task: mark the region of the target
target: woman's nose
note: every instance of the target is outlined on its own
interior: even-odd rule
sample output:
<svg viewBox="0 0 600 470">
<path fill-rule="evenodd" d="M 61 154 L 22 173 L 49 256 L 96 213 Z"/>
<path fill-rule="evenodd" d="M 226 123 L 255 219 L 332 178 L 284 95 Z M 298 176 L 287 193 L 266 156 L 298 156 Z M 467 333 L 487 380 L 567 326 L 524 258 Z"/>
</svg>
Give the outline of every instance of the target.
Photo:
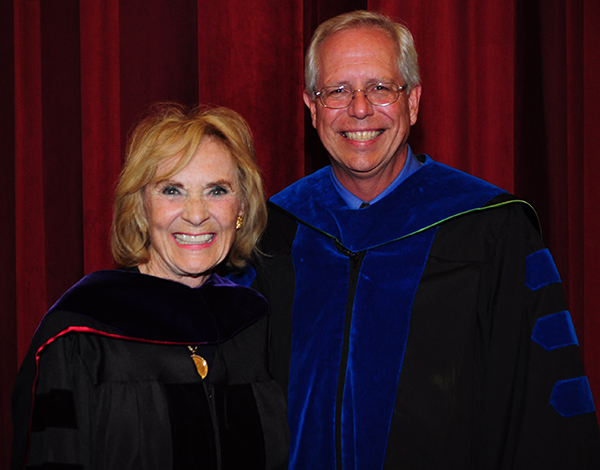
<svg viewBox="0 0 600 470">
<path fill-rule="evenodd" d="M 186 202 L 183 213 L 183 218 L 191 223 L 195 225 L 199 225 L 206 220 L 209 216 L 208 208 L 206 203 L 203 197 L 197 196 L 199 197 L 190 197 Z"/>
</svg>

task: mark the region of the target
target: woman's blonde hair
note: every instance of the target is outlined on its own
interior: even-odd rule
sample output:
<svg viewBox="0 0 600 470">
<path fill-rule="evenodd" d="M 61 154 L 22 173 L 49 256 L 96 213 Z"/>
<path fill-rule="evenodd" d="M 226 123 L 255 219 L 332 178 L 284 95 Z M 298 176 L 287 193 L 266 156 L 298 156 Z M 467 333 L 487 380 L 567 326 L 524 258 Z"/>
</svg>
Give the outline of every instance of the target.
<svg viewBox="0 0 600 470">
<path fill-rule="evenodd" d="M 224 107 L 198 107 L 190 109 L 176 103 L 167 102 L 154 104 L 148 114 L 135 128 L 130 138 L 126 158 L 115 193 L 111 246 L 114 259 L 120 266 L 135 266 L 148 261 L 148 248 L 150 242 L 143 202 L 143 190 L 149 183 L 154 182 L 158 166 L 171 159 L 178 158 L 177 164 L 165 175 L 161 175 L 161 179 L 171 177 L 183 169 L 195 155 L 203 138 L 210 137 L 221 143 L 229 150 L 236 168 L 236 176 L 244 212 L 242 227 L 237 231 L 235 241 L 224 263 L 229 268 L 242 268 L 257 249 L 256 244 L 266 225 L 267 214 L 261 178 L 255 159 L 254 143 L 249 126 L 237 112 Z"/>
</svg>

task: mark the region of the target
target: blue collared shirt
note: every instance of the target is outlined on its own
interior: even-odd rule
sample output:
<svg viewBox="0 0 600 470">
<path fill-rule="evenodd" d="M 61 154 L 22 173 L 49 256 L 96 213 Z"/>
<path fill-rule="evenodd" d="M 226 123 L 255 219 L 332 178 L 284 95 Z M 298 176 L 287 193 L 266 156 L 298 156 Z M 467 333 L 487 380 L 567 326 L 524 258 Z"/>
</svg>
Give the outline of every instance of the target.
<svg viewBox="0 0 600 470">
<path fill-rule="evenodd" d="M 331 166 L 331 175 L 335 187 L 341 196 L 351 209 L 360 209 L 362 205 L 366 202 L 370 205 L 375 203 L 383 198 L 395 189 L 406 179 L 421 167 L 422 163 L 417 160 L 411 148 L 407 144 L 407 155 L 405 164 L 402 170 L 390 185 L 382 192 L 371 201 L 363 201 L 349 191 L 340 183 Z"/>
</svg>

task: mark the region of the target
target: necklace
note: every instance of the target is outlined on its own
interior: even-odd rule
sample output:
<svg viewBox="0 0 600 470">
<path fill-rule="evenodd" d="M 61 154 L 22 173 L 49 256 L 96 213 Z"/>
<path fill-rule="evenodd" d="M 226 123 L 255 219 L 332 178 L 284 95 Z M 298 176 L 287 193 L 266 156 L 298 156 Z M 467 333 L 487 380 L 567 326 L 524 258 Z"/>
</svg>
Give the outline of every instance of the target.
<svg viewBox="0 0 600 470">
<path fill-rule="evenodd" d="M 194 347 L 188 346 L 188 349 L 192 352 L 191 357 L 193 361 L 198 373 L 203 380 L 205 378 L 208 372 L 208 365 L 206 360 L 201 356 L 196 354 L 197 346 Z"/>
</svg>

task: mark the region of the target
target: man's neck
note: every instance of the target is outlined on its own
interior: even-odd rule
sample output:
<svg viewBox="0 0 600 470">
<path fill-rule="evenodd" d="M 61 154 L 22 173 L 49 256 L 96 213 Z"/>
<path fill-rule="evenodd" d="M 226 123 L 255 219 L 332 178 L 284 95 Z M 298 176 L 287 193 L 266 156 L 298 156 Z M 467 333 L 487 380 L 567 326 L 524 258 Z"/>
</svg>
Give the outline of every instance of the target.
<svg viewBox="0 0 600 470">
<path fill-rule="evenodd" d="M 366 197 L 361 198 L 342 185 L 332 167 L 331 173 L 334 185 L 340 195 L 351 209 L 361 209 L 367 205 L 374 203 L 385 197 L 422 166 L 422 162 L 417 159 L 408 145 L 405 161 L 402 169 L 396 177 L 381 190 L 378 188 L 370 194 L 362 194 Z M 376 192 L 378 193 L 375 196 L 369 197 Z"/>
<path fill-rule="evenodd" d="M 368 178 L 363 179 L 359 177 L 350 177 L 346 174 L 336 172 L 336 176 L 342 185 L 351 193 L 363 201 L 368 202 L 374 199 L 385 190 L 394 179 L 397 174 L 392 178 L 388 178 L 389 175 L 383 175 L 382 177 Z M 334 173 L 336 170 L 334 166 Z"/>
<path fill-rule="evenodd" d="M 351 193 L 363 201 L 370 202 L 385 190 L 396 178 L 402 170 L 405 164 L 407 156 L 406 150 L 403 155 L 396 158 L 394 162 L 384 167 L 368 173 L 362 173 L 347 171 L 332 163 L 332 168 L 340 184 Z"/>
</svg>

